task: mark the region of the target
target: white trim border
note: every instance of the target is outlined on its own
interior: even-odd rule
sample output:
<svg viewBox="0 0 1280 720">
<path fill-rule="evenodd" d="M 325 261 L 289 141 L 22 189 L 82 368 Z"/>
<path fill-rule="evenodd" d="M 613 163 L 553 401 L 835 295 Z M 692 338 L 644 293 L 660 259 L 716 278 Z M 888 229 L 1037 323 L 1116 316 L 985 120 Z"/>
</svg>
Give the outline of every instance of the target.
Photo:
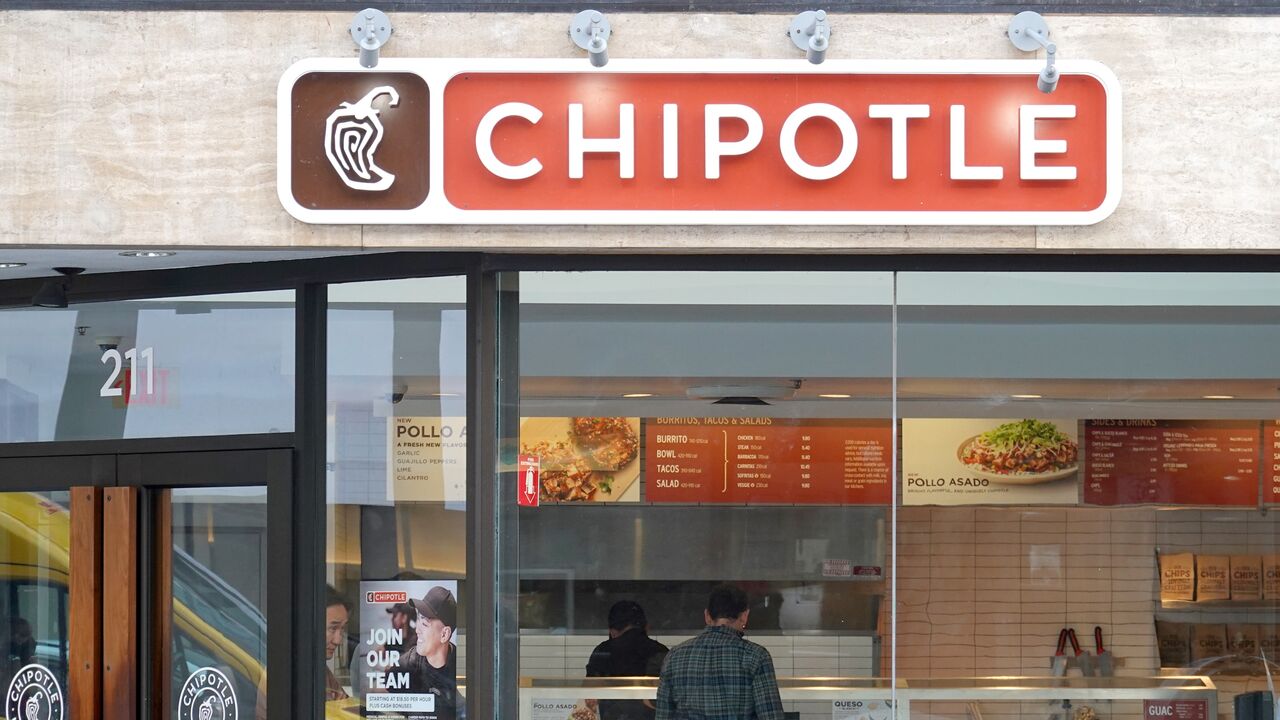
<svg viewBox="0 0 1280 720">
<path fill-rule="evenodd" d="M 1121 92 L 1119 80 L 1107 66 L 1092 60 L 1061 60 L 1056 64 L 1061 74 L 1093 76 L 1103 87 L 1106 96 L 1107 190 L 1101 205 L 1089 211 L 916 211 L 584 210 L 463 210 L 449 203 L 444 193 L 444 90 L 451 78 L 464 73 L 569 73 L 634 74 L 638 73 L 683 74 L 751 73 L 766 74 L 930 74 L 1025 75 L 1032 84 L 1044 64 L 1042 60 L 829 60 L 817 66 L 802 60 L 714 59 L 614 59 L 604 68 L 594 69 L 583 59 L 424 59 L 384 58 L 374 70 L 364 70 L 354 58 L 305 58 L 287 69 L 279 82 L 277 94 L 277 196 L 288 213 L 297 220 L 315 224 L 516 225 L 589 225 L 864 226 L 868 225 L 967 226 L 1093 225 L 1110 216 L 1120 202 L 1122 177 Z M 399 72 L 416 74 L 426 81 L 429 91 L 430 173 L 428 198 L 420 207 L 403 210 L 316 210 L 302 207 L 291 195 L 291 93 L 298 78 L 313 72 Z"/>
</svg>

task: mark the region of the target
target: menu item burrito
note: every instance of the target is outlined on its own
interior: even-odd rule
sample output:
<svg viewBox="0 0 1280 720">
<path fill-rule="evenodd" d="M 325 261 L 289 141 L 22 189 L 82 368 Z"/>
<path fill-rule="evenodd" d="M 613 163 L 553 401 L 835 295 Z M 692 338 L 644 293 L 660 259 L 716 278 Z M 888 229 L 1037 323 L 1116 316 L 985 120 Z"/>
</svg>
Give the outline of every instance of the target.
<svg viewBox="0 0 1280 720">
<path fill-rule="evenodd" d="M 1197 580 L 1196 597 L 1197 601 L 1218 600 L 1230 599 L 1230 557 L 1225 555 L 1197 555 L 1196 560 Z"/>
<path fill-rule="evenodd" d="M 1190 601 L 1195 599 L 1195 556 L 1191 553 L 1180 553 L 1176 554 L 1161 554 L 1159 558 L 1160 574 L 1160 597 L 1162 601 Z"/>
</svg>

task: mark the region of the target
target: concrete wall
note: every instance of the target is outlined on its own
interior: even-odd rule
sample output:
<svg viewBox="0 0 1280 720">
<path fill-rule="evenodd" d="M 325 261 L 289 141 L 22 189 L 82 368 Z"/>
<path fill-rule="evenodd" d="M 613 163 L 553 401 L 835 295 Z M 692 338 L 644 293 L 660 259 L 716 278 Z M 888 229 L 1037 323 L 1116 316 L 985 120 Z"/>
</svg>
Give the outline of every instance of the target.
<svg viewBox="0 0 1280 720">
<path fill-rule="evenodd" d="M 0 11 L 0 34 L 13 39 L 0 50 L 0 245 L 403 249 L 767 251 L 1027 250 L 1272 251 L 1280 248 L 1280 146 L 1272 133 L 1280 115 L 1280 84 L 1271 81 L 1270 59 L 1280 56 L 1280 18 L 1091 17 L 1059 16 L 1049 18 L 1063 57 L 1096 59 L 1109 65 L 1121 79 L 1124 95 L 1124 196 L 1114 216 L 1093 227 L 949 228 L 533 228 L 309 226 L 289 218 L 275 194 L 275 90 L 280 73 L 298 58 L 354 55 L 345 13 L 133 13 Z M 836 15 L 831 58 L 1004 58 L 1020 56 L 1003 37 L 1008 15 Z M 400 13 L 386 56 L 572 57 L 579 53 L 566 37 L 568 14 L 490 15 Z M 794 57 L 783 15 L 613 14 L 612 57 Z"/>
</svg>

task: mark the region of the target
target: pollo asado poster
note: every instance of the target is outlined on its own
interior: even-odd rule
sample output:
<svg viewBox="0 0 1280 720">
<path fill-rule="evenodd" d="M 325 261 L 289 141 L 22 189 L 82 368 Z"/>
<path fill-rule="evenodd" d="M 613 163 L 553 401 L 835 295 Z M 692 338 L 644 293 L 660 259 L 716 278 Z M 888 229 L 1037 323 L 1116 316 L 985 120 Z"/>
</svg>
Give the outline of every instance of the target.
<svg viewBox="0 0 1280 720">
<path fill-rule="evenodd" d="M 364 708 L 362 716 L 419 720 L 460 720 L 465 702 L 458 691 L 457 622 L 457 582 L 452 580 L 361 582 L 360 641 L 353 658 L 352 682 Z"/>
<path fill-rule="evenodd" d="M 1079 495 L 1078 484 L 1080 459 L 1076 419 L 903 419 L 903 504 L 908 505 L 1048 504 L 1077 504 Z"/>
</svg>

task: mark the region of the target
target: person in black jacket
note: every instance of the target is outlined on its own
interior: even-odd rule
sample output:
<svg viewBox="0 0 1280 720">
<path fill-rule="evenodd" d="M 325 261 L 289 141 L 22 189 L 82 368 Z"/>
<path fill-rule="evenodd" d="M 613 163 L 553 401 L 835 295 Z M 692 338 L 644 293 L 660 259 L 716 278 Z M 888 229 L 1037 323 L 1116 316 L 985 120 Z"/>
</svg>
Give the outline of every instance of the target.
<svg viewBox="0 0 1280 720">
<path fill-rule="evenodd" d="M 610 639 L 599 644 L 591 654 L 586 670 L 587 677 L 617 677 L 658 676 L 668 648 L 647 636 L 648 622 L 643 609 L 636 602 L 623 600 L 611 606 L 608 619 Z M 656 711 L 646 701 L 612 701 L 600 700 L 599 707 L 601 720 L 652 720 Z"/>
</svg>

